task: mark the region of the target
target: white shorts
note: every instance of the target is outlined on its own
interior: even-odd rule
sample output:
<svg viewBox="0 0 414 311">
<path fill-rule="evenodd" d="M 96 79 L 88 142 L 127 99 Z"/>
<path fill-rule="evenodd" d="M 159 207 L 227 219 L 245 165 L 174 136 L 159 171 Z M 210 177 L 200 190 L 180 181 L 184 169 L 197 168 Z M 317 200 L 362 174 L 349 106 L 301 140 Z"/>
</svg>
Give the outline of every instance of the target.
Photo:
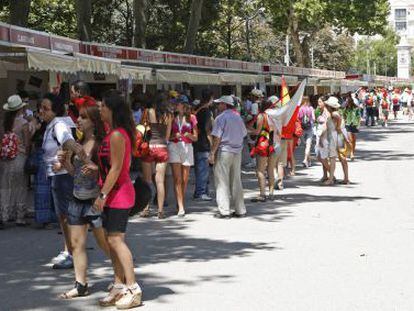
<svg viewBox="0 0 414 311">
<path fill-rule="evenodd" d="M 194 157 L 193 148 L 192 144 L 181 142 L 176 143 L 170 142 L 168 145 L 169 158 L 168 162 L 171 163 L 176 163 L 181 164 L 184 166 L 193 166 L 194 164 Z"/>
</svg>

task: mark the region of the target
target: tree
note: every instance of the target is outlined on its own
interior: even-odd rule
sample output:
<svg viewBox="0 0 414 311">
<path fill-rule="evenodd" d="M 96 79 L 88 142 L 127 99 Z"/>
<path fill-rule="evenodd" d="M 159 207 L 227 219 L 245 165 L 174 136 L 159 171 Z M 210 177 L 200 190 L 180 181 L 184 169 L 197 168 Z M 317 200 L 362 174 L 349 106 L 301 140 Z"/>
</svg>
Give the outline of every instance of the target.
<svg viewBox="0 0 414 311">
<path fill-rule="evenodd" d="M 30 13 L 31 0 L 9 0 L 10 12 L 10 18 L 9 20 L 10 24 L 19 26 L 26 27 L 28 23 L 29 11 Z"/>
<path fill-rule="evenodd" d="M 390 76 L 397 76 L 397 50 L 396 46 L 400 39 L 392 29 L 387 29 L 384 37 L 379 39 L 365 38 L 359 41 L 353 61 L 353 68 L 362 73 L 383 75 Z"/>
<path fill-rule="evenodd" d="M 352 0 L 280 0 L 276 1 L 270 0 L 265 0 L 268 10 L 272 16 L 272 25 L 275 31 L 284 33 L 289 35 L 291 40 L 294 52 L 296 65 L 303 67 L 309 67 L 310 63 L 309 54 L 309 43 L 313 41 L 318 31 L 329 25 L 333 27 L 337 33 L 346 32 L 353 34 L 357 32 L 362 35 L 380 34 L 384 32 L 387 24 L 387 19 L 389 12 L 389 4 L 387 0 L 368 0 L 364 1 Z"/>
<path fill-rule="evenodd" d="M 194 53 L 193 52 L 195 47 L 195 43 L 198 30 L 201 18 L 201 12 L 203 4 L 203 0 L 192 0 L 190 18 L 187 29 L 187 34 L 185 44 L 184 52 L 190 54 Z"/>
<path fill-rule="evenodd" d="M 134 44 L 136 47 L 145 48 L 146 46 L 146 32 L 147 16 L 146 12 L 147 8 L 147 0 L 134 0 L 134 26 L 135 24 L 134 33 Z"/>
<path fill-rule="evenodd" d="M 319 31 L 315 36 L 315 39 L 310 44 L 310 48 L 313 48 L 314 64 L 314 68 L 344 71 L 348 71 L 353 61 L 355 53 L 355 43 L 352 37 L 344 33 L 339 35 L 335 33 L 331 27 L 327 26 Z"/>
<path fill-rule="evenodd" d="M 77 21 L 77 23 L 78 39 L 82 41 L 92 41 L 92 30 L 91 26 L 92 8 L 92 4 L 91 0 L 76 0 L 75 5 Z"/>
</svg>

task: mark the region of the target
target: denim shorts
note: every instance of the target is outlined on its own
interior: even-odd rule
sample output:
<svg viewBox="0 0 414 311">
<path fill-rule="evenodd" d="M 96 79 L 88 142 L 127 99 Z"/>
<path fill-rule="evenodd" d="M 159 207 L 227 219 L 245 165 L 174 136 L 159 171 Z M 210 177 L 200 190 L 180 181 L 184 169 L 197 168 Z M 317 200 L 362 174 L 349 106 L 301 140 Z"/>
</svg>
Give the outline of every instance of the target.
<svg viewBox="0 0 414 311">
<path fill-rule="evenodd" d="M 68 225 L 83 225 L 90 224 L 94 228 L 99 228 L 103 227 L 102 222 L 101 212 L 93 210 L 94 199 L 84 200 L 80 200 L 76 198 L 72 198 L 74 199 L 69 203 L 68 216 Z"/>
<path fill-rule="evenodd" d="M 68 174 L 64 174 L 62 175 L 56 175 L 51 177 L 51 184 L 52 196 L 56 214 L 57 216 L 61 215 L 68 216 L 69 203 L 73 198 L 73 177 Z"/>
</svg>

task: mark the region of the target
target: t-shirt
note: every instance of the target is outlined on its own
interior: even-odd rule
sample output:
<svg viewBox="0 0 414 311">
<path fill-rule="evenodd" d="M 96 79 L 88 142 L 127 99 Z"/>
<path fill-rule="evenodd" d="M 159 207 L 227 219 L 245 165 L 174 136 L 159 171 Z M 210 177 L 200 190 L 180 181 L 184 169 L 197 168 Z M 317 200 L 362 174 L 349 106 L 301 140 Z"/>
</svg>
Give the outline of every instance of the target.
<svg viewBox="0 0 414 311">
<path fill-rule="evenodd" d="M 251 114 L 255 116 L 259 114 L 259 104 L 258 102 L 254 102 L 252 105 L 251 110 Z"/>
<path fill-rule="evenodd" d="M 190 118 L 190 122 L 186 122 L 185 117 L 183 117 L 180 121 L 178 116 L 174 118 L 174 120 L 172 124 L 172 141 L 176 143 L 181 141 L 188 144 L 192 144 L 192 140 L 189 138 L 184 136 L 186 132 L 187 133 L 193 134 L 192 133 L 195 127 L 196 129 L 197 123 L 197 119 L 195 115 L 191 115 Z M 177 132 L 178 133 L 182 134 L 180 138 L 176 138 L 176 136 Z"/>
<path fill-rule="evenodd" d="M 207 131 L 207 127 L 211 127 L 212 115 L 211 111 L 207 108 L 203 108 L 197 112 L 196 116 L 198 124 L 198 141 L 193 144 L 195 152 L 209 152 L 210 150 L 210 143 L 208 139 Z"/>
<path fill-rule="evenodd" d="M 47 175 L 51 176 L 67 174 L 67 170 L 61 170 L 58 172 L 53 172 L 52 168 L 54 164 L 58 162 L 57 154 L 59 150 L 63 144 L 70 140 L 74 140 L 70 127 L 75 126 L 70 118 L 66 117 L 55 117 L 47 126 L 44 134 L 42 147 L 44 152 L 43 158 L 46 164 L 47 170 Z"/>
<path fill-rule="evenodd" d="M 216 117 L 212 131 L 212 135 L 216 137 L 221 138 L 221 142 L 219 146 L 219 150 L 231 153 L 235 153 L 237 154 L 241 152 L 243 148 L 243 142 L 244 138 L 247 134 L 246 128 L 242 119 L 238 113 L 232 110 L 228 109 Z"/>
<path fill-rule="evenodd" d="M 110 139 L 112 134 L 116 131 L 122 134 L 125 140 L 125 153 L 120 174 L 114 186 L 108 195 L 106 204 L 109 208 L 118 209 L 129 209 L 135 204 L 135 190 L 132 183 L 129 172 L 130 172 L 131 158 L 131 141 L 126 131 L 122 128 L 118 128 L 109 132 L 109 133 L 103 140 L 98 153 L 99 163 L 99 182 L 102 187 L 111 168 L 111 150 Z"/>
</svg>

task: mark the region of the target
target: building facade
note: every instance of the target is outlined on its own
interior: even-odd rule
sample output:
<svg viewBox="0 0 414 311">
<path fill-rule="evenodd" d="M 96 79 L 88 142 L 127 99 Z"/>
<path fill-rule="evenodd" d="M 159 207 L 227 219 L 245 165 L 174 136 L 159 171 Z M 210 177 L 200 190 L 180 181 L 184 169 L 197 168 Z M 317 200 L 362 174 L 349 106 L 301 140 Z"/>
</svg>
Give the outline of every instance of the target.
<svg viewBox="0 0 414 311">
<path fill-rule="evenodd" d="M 398 52 L 398 78 L 410 78 L 411 74 L 411 58 L 412 46 L 414 46 L 414 0 L 389 0 L 390 6 L 390 10 L 389 23 L 395 30 L 401 38 L 400 44 L 397 46 Z"/>
</svg>

